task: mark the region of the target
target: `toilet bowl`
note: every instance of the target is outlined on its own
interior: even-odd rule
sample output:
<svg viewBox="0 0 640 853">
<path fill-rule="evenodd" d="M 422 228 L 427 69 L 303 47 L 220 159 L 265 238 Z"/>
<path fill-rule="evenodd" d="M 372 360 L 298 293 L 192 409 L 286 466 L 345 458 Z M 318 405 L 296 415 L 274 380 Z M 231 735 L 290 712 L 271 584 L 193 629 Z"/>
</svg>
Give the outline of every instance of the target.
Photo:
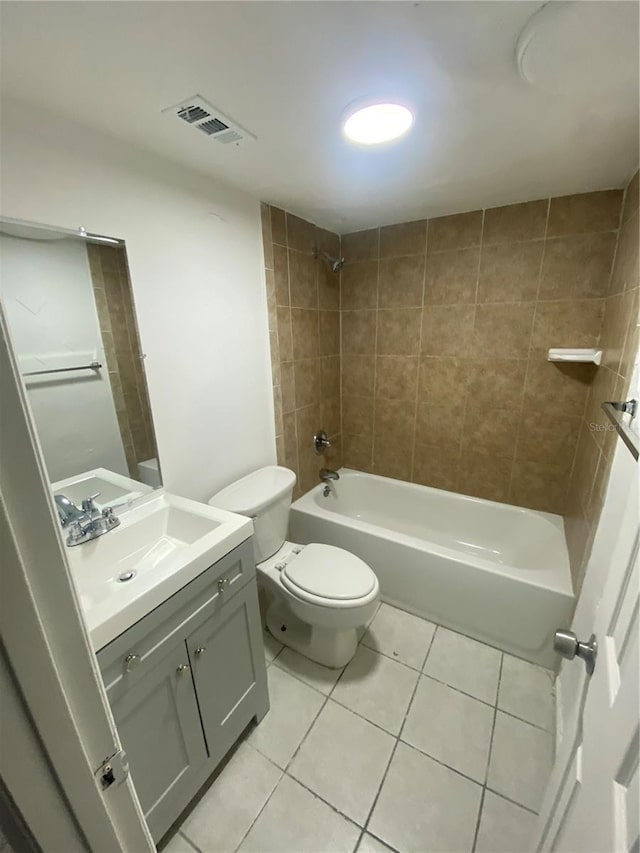
<svg viewBox="0 0 640 853">
<path fill-rule="evenodd" d="M 270 601 L 266 615 L 267 628 L 276 639 L 318 663 L 335 668 L 344 666 L 355 655 L 358 639 L 358 630 L 364 627 L 373 615 L 379 598 L 379 584 L 376 576 L 369 566 L 357 557 L 344 549 L 324 544 L 297 545 L 286 540 L 289 510 L 296 475 L 288 469 L 278 466 L 268 466 L 252 473 L 217 493 L 208 501 L 211 505 L 252 517 L 254 521 L 254 551 L 259 581 L 266 589 Z"/>
</svg>

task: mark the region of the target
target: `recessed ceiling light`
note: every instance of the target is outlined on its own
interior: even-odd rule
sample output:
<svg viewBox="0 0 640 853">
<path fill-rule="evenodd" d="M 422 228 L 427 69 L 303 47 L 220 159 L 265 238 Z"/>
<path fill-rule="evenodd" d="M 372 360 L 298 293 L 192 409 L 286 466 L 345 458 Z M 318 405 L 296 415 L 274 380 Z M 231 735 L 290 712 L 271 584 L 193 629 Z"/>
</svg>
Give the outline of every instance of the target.
<svg viewBox="0 0 640 853">
<path fill-rule="evenodd" d="M 412 126 L 414 119 L 412 112 L 405 106 L 394 103 L 377 103 L 357 109 L 348 116 L 344 123 L 343 128 L 345 135 L 352 141 L 366 145 L 371 145 L 383 143 L 398 138 L 406 133 Z"/>
</svg>

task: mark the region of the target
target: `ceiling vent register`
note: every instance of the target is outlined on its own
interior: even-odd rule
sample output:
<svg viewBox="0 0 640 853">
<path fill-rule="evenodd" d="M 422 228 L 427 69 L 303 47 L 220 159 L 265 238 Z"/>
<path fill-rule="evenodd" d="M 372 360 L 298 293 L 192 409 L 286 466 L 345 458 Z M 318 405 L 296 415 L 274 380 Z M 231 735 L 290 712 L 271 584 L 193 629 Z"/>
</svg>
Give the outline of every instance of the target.
<svg viewBox="0 0 640 853">
<path fill-rule="evenodd" d="M 207 136 L 222 144 L 239 143 L 256 140 L 255 136 L 232 120 L 215 107 L 208 103 L 199 94 L 182 101 L 174 106 L 166 108 L 162 112 L 170 116 L 174 116 L 184 123 L 197 129 Z"/>
</svg>

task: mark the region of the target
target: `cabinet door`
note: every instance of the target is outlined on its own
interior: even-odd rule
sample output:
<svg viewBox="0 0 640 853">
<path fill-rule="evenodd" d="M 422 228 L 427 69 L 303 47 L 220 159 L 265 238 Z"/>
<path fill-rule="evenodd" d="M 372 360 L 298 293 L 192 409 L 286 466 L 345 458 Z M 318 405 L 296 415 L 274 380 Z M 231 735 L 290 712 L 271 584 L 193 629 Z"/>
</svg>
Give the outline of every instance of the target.
<svg viewBox="0 0 640 853">
<path fill-rule="evenodd" d="M 261 719 L 268 710 L 268 696 L 266 682 L 266 673 L 256 584 L 250 583 L 190 635 L 187 641 L 201 715 L 210 756 L 214 763 L 218 763 L 254 716 Z"/>
<path fill-rule="evenodd" d="M 191 787 L 194 777 L 207 759 L 207 755 L 185 642 L 182 638 L 169 645 L 164 655 L 159 650 L 149 659 L 107 687 L 107 693 L 123 746 L 127 754 L 131 773 L 142 808 L 153 836 L 156 841 L 166 830 L 183 806 L 183 793 Z M 166 815 L 174 816 L 167 824 Z"/>
</svg>

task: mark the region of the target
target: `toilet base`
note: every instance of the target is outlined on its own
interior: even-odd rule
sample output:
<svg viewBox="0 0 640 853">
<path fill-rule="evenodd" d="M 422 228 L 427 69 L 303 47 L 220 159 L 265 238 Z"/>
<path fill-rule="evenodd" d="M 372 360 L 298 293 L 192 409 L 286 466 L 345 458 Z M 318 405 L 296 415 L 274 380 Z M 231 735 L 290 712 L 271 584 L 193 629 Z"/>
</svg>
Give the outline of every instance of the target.
<svg viewBox="0 0 640 853">
<path fill-rule="evenodd" d="M 284 645 L 293 649 L 311 660 L 330 668 L 342 668 L 352 659 L 357 649 L 358 637 L 356 627 L 340 630 L 307 624 L 298 618 L 283 601 L 279 600 L 272 603 L 267 612 L 266 621 L 269 631 L 273 637 Z"/>
</svg>

